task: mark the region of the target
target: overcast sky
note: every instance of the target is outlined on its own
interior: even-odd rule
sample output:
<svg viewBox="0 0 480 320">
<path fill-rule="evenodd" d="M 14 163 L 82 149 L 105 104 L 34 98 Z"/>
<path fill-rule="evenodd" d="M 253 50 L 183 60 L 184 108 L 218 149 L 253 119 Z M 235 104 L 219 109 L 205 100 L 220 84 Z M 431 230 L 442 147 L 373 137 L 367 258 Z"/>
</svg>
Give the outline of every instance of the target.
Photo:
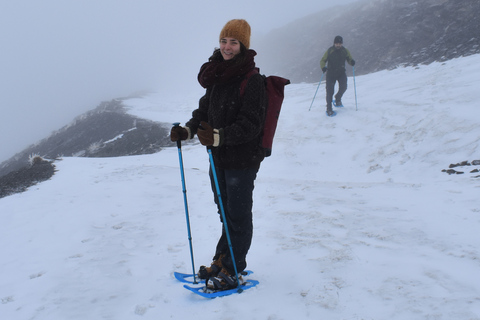
<svg viewBox="0 0 480 320">
<path fill-rule="evenodd" d="M 196 85 L 196 76 L 199 68 L 218 44 L 218 36 L 221 29 L 228 20 L 235 18 L 247 19 L 252 28 L 252 39 L 251 48 L 255 48 L 254 38 L 297 19 L 334 5 L 350 3 L 357 0 L 245 0 L 230 2 L 214 0 L 41 0 L 0 1 L 0 162 L 8 158 L 72 121 L 74 117 L 96 107 L 100 102 L 144 90 L 172 92 L 180 92 Z"/>
</svg>

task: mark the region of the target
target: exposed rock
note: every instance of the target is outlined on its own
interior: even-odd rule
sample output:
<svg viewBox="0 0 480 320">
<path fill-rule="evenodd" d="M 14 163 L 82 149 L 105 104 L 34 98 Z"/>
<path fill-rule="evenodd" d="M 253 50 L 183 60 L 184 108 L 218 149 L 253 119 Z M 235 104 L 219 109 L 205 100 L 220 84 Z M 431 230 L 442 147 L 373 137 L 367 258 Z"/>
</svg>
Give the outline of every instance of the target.
<svg viewBox="0 0 480 320">
<path fill-rule="evenodd" d="M 38 156 L 36 156 L 32 159 L 31 164 L 1 177 L 0 178 L 0 198 L 16 193 L 23 192 L 28 188 L 40 182 L 50 179 L 53 175 L 55 171 L 55 166 L 53 165 L 53 161 L 46 160 Z"/>
<path fill-rule="evenodd" d="M 462 161 L 462 162 L 455 164 L 451 164 L 450 163 L 449 168 L 452 168 L 460 166 L 470 166 L 471 164 L 467 161 Z"/>
<path fill-rule="evenodd" d="M 449 169 L 443 169 L 442 172 L 444 172 L 450 175 L 453 174 L 463 174 L 466 172 L 462 171 L 458 171 L 451 168 L 464 167 L 468 167 L 474 165 L 480 165 L 480 161 L 478 160 L 474 160 L 470 163 L 469 161 L 463 161 L 455 164 L 451 164 L 449 165 Z M 480 172 L 480 170 L 478 169 L 474 169 L 469 172 L 471 173 L 475 173 Z M 480 176 L 476 175 L 478 176 L 473 176 L 471 177 L 476 178 L 480 177 Z"/>
</svg>

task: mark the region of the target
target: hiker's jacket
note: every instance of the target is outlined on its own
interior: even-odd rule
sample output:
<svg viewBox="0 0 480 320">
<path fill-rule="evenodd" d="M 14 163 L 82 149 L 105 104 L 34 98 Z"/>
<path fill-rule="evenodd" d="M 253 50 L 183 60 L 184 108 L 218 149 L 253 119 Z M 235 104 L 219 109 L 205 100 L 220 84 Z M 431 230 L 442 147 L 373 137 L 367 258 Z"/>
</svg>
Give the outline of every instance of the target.
<svg viewBox="0 0 480 320">
<path fill-rule="evenodd" d="M 263 126 L 265 117 L 266 103 L 266 91 L 263 77 L 259 74 L 255 74 L 249 77 L 243 96 L 240 98 L 240 87 L 245 75 L 252 69 L 249 64 L 245 68 L 235 69 L 234 74 L 225 79 L 218 74 L 219 68 L 215 66 L 215 79 L 212 83 L 201 77 L 208 76 L 210 66 L 202 67 L 199 76 L 199 81 L 206 89 L 205 95 L 200 99 L 198 109 L 194 110 L 191 119 L 185 124 L 191 129 L 192 135 L 196 133 L 201 121 L 206 121 L 214 128 L 223 130 L 223 144 L 218 147 L 212 147 L 212 152 L 216 166 L 225 169 L 238 169 L 258 167 L 265 156 L 264 150 L 261 144 Z M 250 59 L 253 63 L 253 57 L 256 53 L 252 50 L 248 50 L 246 60 Z"/>
<path fill-rule="evenodd" d="M 328 68 L 327 72 L 327 76 L 333 77 L 337 78 L 345 73 L 345 60 L 351 65 L 353 59 L 351 54 L 348 49 L 342 46 L 340 49 L 336 49 L 335 46 L 331 46 L 325 53 L 320 62 L 320 68 L 323 69 L 328 62 L 327 68 Z"/>
</svg>

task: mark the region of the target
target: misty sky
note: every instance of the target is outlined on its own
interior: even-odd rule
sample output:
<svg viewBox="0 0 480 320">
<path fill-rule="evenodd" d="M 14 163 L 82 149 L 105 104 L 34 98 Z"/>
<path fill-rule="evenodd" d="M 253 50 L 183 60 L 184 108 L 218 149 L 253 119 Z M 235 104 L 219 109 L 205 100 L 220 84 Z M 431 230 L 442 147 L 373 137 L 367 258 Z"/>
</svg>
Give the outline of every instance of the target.
<svg viewBox="0 0 480 320">
<path fill-rule="evenodd" d="M 180 93 L 197 84 L 196 77 L 199 68 L 218 44 L 218 36 L 221 29 L 228 20 L 235 18 L 245 18 L 252 26 L 252 38 L 251 47 L 255 49 L 255 35 L 261 35 L 297 19 L 335 5 L 350 3 L 357 0 L 246 0 L 231 2 L 208 0 L 197 1 L 171 0 L 19 0 L 0 2 L 0 41 L 1 45 L 0 78 L 0 162 L 6 159 L 72 121 L 74 117 L 96 107 L 100 102 L 146 90 Z"/>
</svg>

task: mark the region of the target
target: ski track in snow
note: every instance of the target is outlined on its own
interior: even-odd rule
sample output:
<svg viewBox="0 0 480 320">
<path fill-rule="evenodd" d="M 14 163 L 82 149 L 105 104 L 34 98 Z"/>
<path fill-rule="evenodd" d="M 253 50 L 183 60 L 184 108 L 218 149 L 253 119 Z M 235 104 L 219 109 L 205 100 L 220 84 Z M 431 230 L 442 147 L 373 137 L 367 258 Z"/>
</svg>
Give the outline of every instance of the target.
<svg viewBox="0 0 480 320">
<path fill-rule="evenodd" d="M 256 183 L 254 207 L 254 239 L 247 261 L 260 285 L 241 294 L 208 301 L 188 292 L 173 277 L 173 271 L 189 272 L 192 268 L 176 147 L 156 154 L 115 158 L 66 158 L 56 163 L 58 171 L 51 180 L 32 187 L 26 192 L 0 199 L 1 225 L 0 313 L 3 319 L 210 319 L 342 319 L 346 320 L 399 319 L 480 320 L 479 239 L 480 214 L 479 203 L 480 179 L 469 173 L 475 166 L 464 168 L 464 175 L 449 175 L 440 171 L 452 163 L 480 159 L 479 139 L 480 93 L 474 87 L 480 68 L 480 56 L 476 55 L 443 63 L 380 72 L 356 78 L 358 108 L 356 112 L 353 80 L 349 77 L 349 88 L 343 100 L 345 105 L 334 119 L 324 116 L 324 84 L 319 91 L 312 109 L 308 111 L 317 84 L 288 85 L 271 157 L 263 162 Z M 208 179 L 208 155 L 196 140 L 182 147 L 196 268 L 211 261 L 220 226 Z M 132 114 L 163 122 L 186 122 L 202 93 L 200 89 L 183 97 L 166 97 L 155 94 L 126 101 Z"/>
</svg>

